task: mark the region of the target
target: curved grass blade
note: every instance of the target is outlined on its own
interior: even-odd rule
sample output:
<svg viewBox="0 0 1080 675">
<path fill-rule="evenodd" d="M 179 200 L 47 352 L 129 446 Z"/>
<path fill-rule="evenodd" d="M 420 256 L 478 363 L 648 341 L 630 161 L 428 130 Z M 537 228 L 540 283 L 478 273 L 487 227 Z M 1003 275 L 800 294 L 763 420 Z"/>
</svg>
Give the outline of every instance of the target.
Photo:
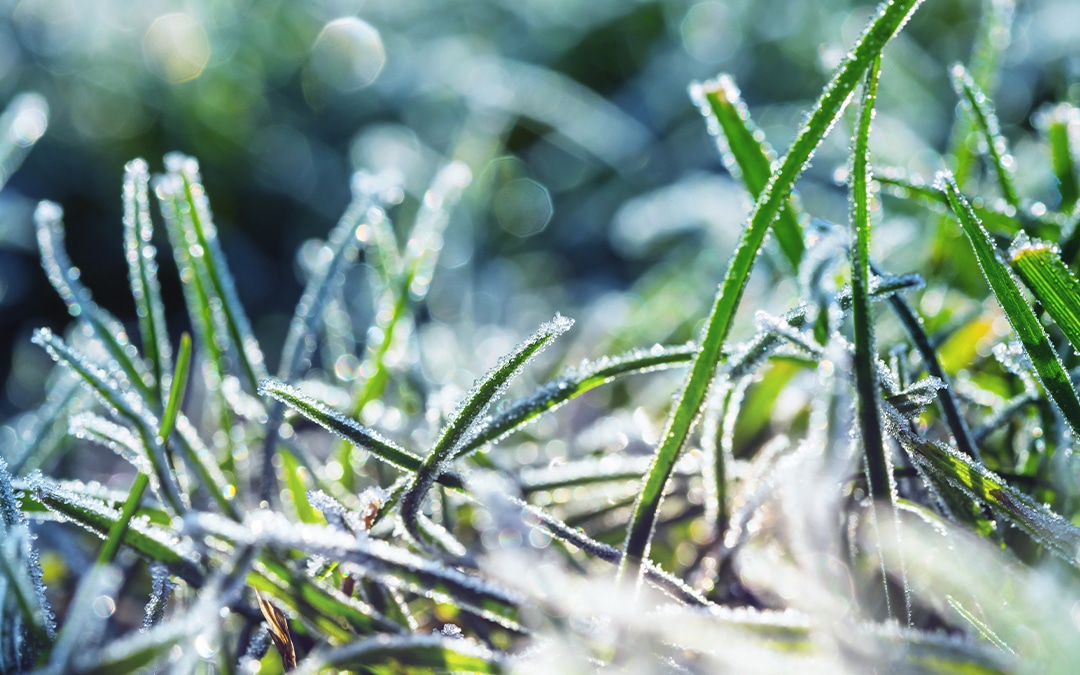
<svg viewBox="0 0 1080 675">
<path fill-rule="evenodd" d="M 188 334 L 184 333 L 181 338 L 176 365 L 176 371 L 170 379 L 170 390 L 166 403 L 165 411 L 160 424 L 158 436 L 164 448 L 173 430 L 184 395 L 190 371 L 191 355 L 191 340 Z M 108 537 L 98 557 L 98 565 L 107 565 L 113 561 L 127 530 L 128 526 L 138 507 L 144 492 L 150 481 L 150 475 L 146 472 L 140 471 L 136 476 L 129 495 L 123 506 L 119 520 L 110 529 Z"/>
<path fill-rule="evenodd" d="M 709 129 L 716 139 L 727 167 L 736 177 L 740 177 L 755 201 L 766 187 L 777 159 L 775 153 L 751 119 L 748 108 L 732 76 L 722 73 L 717 79 L 702 83 L 693 83 L 690 88 L 690 95 L 706 118 Z M 793 192 L 779 212 L 773 227 L 778 242 L 794 271 L 798 272 L 805 247 L 802 229 L 797 217 L 801 210 Z"/>
<path fill-rule="evenodd" d="M 453 458 L 459 459 L 489 444 L 498 442 L 543 414 L 553 411 L 566 402 L 602 385 L 609 383 L 623 376 L 661 371 L 688 364 L 696 353 L 696 346 L 691 344 L 675 347 L 662 347 L 658 345 L 648 349 L 637 349 L 620 355 L 589 361 L 569 370 L 559 377 L 540 386 L 533 395 L 515 401 L 485 421 L 482 427 L 463 443 Z"/>
<path fill-rule="evenodd" d="M 121 512 L 97 499 L 86 496 L 39 478 L 33 478 L 28 485 L 28 492 L 24 498 L 24 510 L 48 510 L 64 520 L 77 524 L 105 539 L 112 528 L 121 517 Z M 146 559 L 164 564 L 176 575 L 196 587 L 203 585 L 204 574 L 196 557 L 186 544 L 171 531 L 141 518 L 135 518 L 129 522 L 129 528 L 124 536 L 123 543 Z"/>
<path fill-rule="evenodd" d="M 904 446 L 912 460 L 924 467 L 930 474 L 941 478 L 973 499 L 986 504 L 1011 523 L 1031 536 L 1034 540 L 1071 565 L 1080 568 L 1080 561 L 1077 556 L 1080 551 L 1080 529 L 1052 511 L 1011 486 L 1001 477 L 947 446 L 919 437 L 910 430 L 902 415 L 888 404 L 884 408 L 890 432 Z"/>
<path fill-rule="evenodd" d="M 401 499 L 401 517 L 407 531 L 419 542 L 423 542 L 419 521 L 421 505 L 427 493 L 438 477 L 448 469 L 455 456 L 472 435 L 483 428 L 483 420 L 489 406 L 505 389 L 508 384 L 532 358 L 573 325 L 573 321 L 557 313 L 552 320 L 541 325 L 530 338 L 518 345 L 512 353 L 501 358 L 495 367 L 478 380 L 444 426 L 430 453 L 423 461 Z"/>
<path fill-rule="evenodd" d="M 158 420 L 153 414 L 133 392 L 123 390 L 122 386 L 105 373 L 69 347 L 49 329 L 43 327 L 34 333 L 33 342 L 45 349 L 52 359 L 68 368 L 82 379 L 94 392 L 111 412 L 129 421 L 138 432 L 169 507 L 177 514 L 185 512 L 187 507 L 183 500 L 176 478 L 168 464 L 163 445 L 158 438 Z"/>
<path fill-rule="evenodd" d="M 123 217 L 125 250 L 132 293 L 135 303 L 141 337 L 142 352 L 149 364 L 153 381 L 157 384 L 162 401 L 167 394 L 170 386 L 169 375 L 172 368 L 172 348 L 168 335 L 157 272 L 156 249 L 152 242 L 153 230 L 148 193 L 149 171 L 146 161 L 136 158 L 125 166 L 123 189 L 124 213 Z"/>
<path fill-rule="evenodd" d="M 949 199 L 952 209 L 956 213 L 980 263 L 983 273 L 1031 361 L 1046 392 L 1058 407 L 1074 434 L 1080 433 L 1080 400 L 1044 329 L 1018 288 L 1017 284 L 990 236 L 981 224 L 950 175 L 941 173 L 942 189 Z"/>
<path fill-rule="evenodd" d="M 154 384 L 151 374 L 139 360 L 132 358 L 132 346 L 126 331 L 120 322 L 93 301 L 90 291 L 81 282 L 78 270 L 71 262 L 64 245 L 63 211 L 59 205 L 45 200 L 38 204 L 34 217 L 42 265 L 50 281 L 73 317 L 86 323 L 119 368 L 114 377 L 127 378 L 145 396 L 150 393 Z M 147 396 L 151 401 L 155 396 Z"/>
<path fill-rule="evenodd" d="M 259 393 L 273 398 L 289 406 L 305 417 L 352 444 L 369 451 L 372 456 L 396 467 L 411 472 L 419 471 L 423 461 L 421 458 L 371 429 L 362 425 L 319 401 L 304 395 L 288 384 L 269 378 L 260 383 Z M 452 474 L 445 474 L 439 482 L 451 487 L 462 488 L 461 479 Z"/>
<path fill-rule="evenodd" d="M 430 598 L 450 603 L 515 632 L 523 631 L 516 619 L 518 598 L 482 579 L 420 557 L 403 548 L 375 539 L 363 539 L 327 526 L 297 524 L 273 512 L 261 511 L 249 515 L 242 524 L 208 514 L 190 514 L 185 519 L 185 529 L 206 534 L 238 544 L 263 545 L 275 550 L 293 550 L 324 557 L 328 560 L 354 564 L 366 575 L 392 586 L 401 586 Z"/>
<path fill-rule="evenodd" d="M 665 484 L 704 402 L 735 313 L 758 252 L 770 226 L 786 203 L 797 179 L 811 158 L 816 148 L 835 123 L 863 75 L 891 39 L 903 26 L 920 4 L 922 0 L 892 0 L 883 6 L 825 89 L 784 159 L 755 205 L 750 221 L 737 246 L 719 290 L 701 342 L 701 349 L 680 392 L 661 436 L 661 442 L 628 526 L 624 548 L 626 555 L 619 574 L 625 574 L 629 565 L 634 579 L 638 577 L 640 562 L 647 557 Z"/>
<path fill-rule="evenodd" d="M 15 429 L 18 436 L 5 452 L 8 456 L 12 475 L 19 475 L 39 468 L 62 444 L 69 432 L 69 420 L 73 413 L 81 408 L 89 397 L 79 378 L 70 372 L 62 371 L 58 376 L 54 375 L 47 385 L 44 403 L 34 411 L 25 413 L 26 418 L 10 421 L 10 426 Z"/>
<path fill-rule="evenodd" d="M 991 103 L 964 66 L 958 62 L 951 67 L 950 73 L 954 88 L 973 114 L 977 125 L 985 138 L 989 160 L 995 172 L 1005 202 L 1015 210 L 1019 210 L 1021 201 L 1016 189 L 1013 173 L 1015 162 L 1008 150 L 1007 142 L 1001 132 L 999 123 Z"/>
<path fill-rule="evenodd" d="M 445 637 L 438 635 L 419 635 L 404 637 L 379 636 L 332 649 L 324 649 L 316 652 L 300 663 L 297 673 L 307 675 L 324 672 L 329 669 L 362 670 L 378 673 L 393 673 L 403 675 L 423 675 L 427 673 L 440 672 L 498 674 L 507 672 L 502 663 L 502 657 L 472 641 Z"/>
<path fill-rule="evenodd" d="M 1053 244 L 1037 240 L 1031 240 L 1022 234 L 1017 237 L 1009 251 L 1012 266 L 1044 309 L 1057 324 L 1076 352 L 1080 352 L 1080 282 L 1067 267 Z"/>
</svg>

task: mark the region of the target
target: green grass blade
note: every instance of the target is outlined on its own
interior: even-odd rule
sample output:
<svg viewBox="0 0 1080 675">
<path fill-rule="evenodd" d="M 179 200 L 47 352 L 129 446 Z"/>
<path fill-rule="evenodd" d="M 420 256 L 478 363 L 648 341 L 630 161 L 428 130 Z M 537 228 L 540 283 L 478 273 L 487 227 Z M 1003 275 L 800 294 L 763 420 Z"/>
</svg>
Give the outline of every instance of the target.
<svg viewBox="0 0 1080 675">
<path fill-rule="evenodd" d="M 1057 180 L 1060 199 L 1058 210 L 1064 213 L 1071 213 L 1080 199 L 1080 174 L 1078 176 L 1075 144 L 1080 126 L 1080 109 L 1068 103 L 1059 103 L 1036 117 L 1036 121 L 1049 143 L 1051 154 L 1053 172 Z"/>
<path fill-rule="evenodd" d="M 435 672 L 498 674 L 508 672 L 503 666 L 501 657 L 475 642 L 434 635 L 403 637 L 378 636 L 332 649 L 318 650 L 298 665 L 297 674 L 308 675 L 332 670 L 362 670 L 375 673 L 393 673 L 397 675 L 422 675 Z"/>
<path fill-rule="evenodd" d="M 749 111 L 733 78 L 722 73 L 716 80 L 690 85 L 691 96 L 707 119 L 710 130 L 716 138 L 726 165 L 732 173 L 741 179 L 755 201 L 766 187 L 772 172 L 773 163 L 777 161 L 776 155 L 750 117 Z M 796 274 L 799 270 L 805 246 L 802 229 L 797 217 L 801 210 L 793 193 L 780 211 L 773 228 L 778 242 Z"/>
<path fill-rule="evenodd" d="M 902 415 L 886 403 L 885 409 L 890 433 L 900 441 L 912 458 L 934 476 L 941 478 L 973 499 L 986 504 L 997 513 L 1028 534 L 1039 543 L 1071 565 L 1080 567 L 1077 554 L 1080 549 L 1080 529 L 1046 507 L 1037 503 L 1027 495 L 1009 485 L 1004 479 L 947 446 L 922 438 L 913 433 Z"/>
<path fill-rule="evenodd" d="M 645 481 L 628 527 L 624 548 L 627 554 L 620 573 L 629 565 L 635 567 L 647 557 L 664 486 L 694 422 L 699 414 L 721 355 L 721 347 L 730 330 L 732 321 L 758 252 L 770 226 L 787 202 L 795 183 L 824 137 L 830 131 L 865 72 L 920 4 L 921 0 L 893 0 L 883 6 L 825 89 L 778 169 L 757 201 L 748 225 L 739 241 L 719 290 L 701 342 L 701 349 L 682 388 L 664 429 L 654 462 Z"/>
<path fill-rule="evenodd" d="M 941 174 L 942 186 L 968 238 L 978 259 L 984 275 L 1022 344 L 1046 392 L 1057 405 L 1074 434 L 1080 433 L 1080 403 L 1069 377 L 1040 322 L 1027 302 L 990 236 L 981 224 L 950 175 Z"/>
<path fill-rule="evenodd" d="M 660 371 L 688 364 L 696 352 L 696 347 L 692 345 L 665 348 L 657 346 L 647 350 L 641 349 L 585 363 L 540 386 L 532 396 L 516 400 L 491 418 L 454 453 L 454 460 L 463 457 L 488 444 L 498 442 L 542 415 L 556 409 L 566 402 L 600 386 L 629 375 Z"/>
<path fill-rule="evenodd" d="M 183 398 L 190 372 L 191 352 L 191 340 L 188 334 L 184 333 L 181 338 L 174 376 L 170 380 L 170 390 L 166 403 L 166 408 L 159 427 L 159 435 L 161 446 L 166 445 L 174 427 Z M 123 506 L 120 518 L 110 529 L 108 537 L 98 557 L 98 565 L 107 565 L 114 560 L 132 518 L 150 481 L 149 474 L 140 471 L 136 476 L 129 495 Z"/>
<path fill-rule="evenodd" d="M 376 458 L 406 471 L 415 472 L 419 470 L 423 462 L 421 458 L 371 429 L 362 425 L 319 401 L 304 395 L 288 384 L 272 379 L 267 379 L 260 384 L 260 394 L 268 396 L 289 406 L 307 418 L 350 443 L 368 451 Z M 461 487 L 460 479 L 448 474 L 441 482 L 452 487 Z"/>
<path fill-rule="evenodd" d="M 432 449 L 423 462 L 401 499 L 401 517 L 407 531 L 419 542 L 424 542 L 420 532 L 420 511 L 423 500 L 436 480 L 448 467 L 472 434 L 483 428 L 483 420 L 490 405 L 505 389 L 507 385 L 533 357 L 572 326 L 574 321 L 557 313 L 552 320 L 544 323 L 525 341 L 520 344 L 509 354 L 501 358 L 495 367 L 479 378 L 442 429 Z"/>
<path fill-rule="evenodd" d="M 1074 349 L 1080 353 L 1080 282 L 1065 264 L 1054 245 L 1020 235 L 1009 250 L 1012 266 L 1043 308 L 1057 324 Z"/>
<path fill-rule="evenodd" d="M 992 104 L 964 66 L 958 63 L 952 66 L 950 73 L 954 87 L 966 107 L 972 111 L 975 121 L 985 140 L 989 160 L 997 178 L 1005 202 L 1015 210 L 1019 210 L 1021 201 L 1015 186 L 1014 171 L 1015 161 L 1009 152 L 1006 140 L 1001 133 L 1000 125 Z"/>
<path fill-rule="evenodd" d="M 152 242 L 153 230 L 148 193 L 149 171 L 146 162 L 137 158 L 125 166 L 123 189 L 124 213 L 123 219 L 125 254 L 128 264 L 129 278 L 141 335 L 142 352 L 148 363 L 162 400 L 167 395 L 170 385 L 169 374 L 172 369 L 172 350 L 164 315 L 164 308 L 157 274 L 156 249 Z"/>
<path fill-rule="evenodd" d="M 52 359 L 68 368 L 82 379 L 114 414 L 128 420 L 138 431 L 169 507 L 178 515 L 188 509 L 181 496 L 179 485 L 168 463 L 163 446 L 158 439 L 158 420 L 134 392 L 126 391 L 106 373 L 89 362 L 80 354 L 71 349 L 49 329 L 43 328 L 35 332 L 33 342 L 45 349 Z"/>
</svg>

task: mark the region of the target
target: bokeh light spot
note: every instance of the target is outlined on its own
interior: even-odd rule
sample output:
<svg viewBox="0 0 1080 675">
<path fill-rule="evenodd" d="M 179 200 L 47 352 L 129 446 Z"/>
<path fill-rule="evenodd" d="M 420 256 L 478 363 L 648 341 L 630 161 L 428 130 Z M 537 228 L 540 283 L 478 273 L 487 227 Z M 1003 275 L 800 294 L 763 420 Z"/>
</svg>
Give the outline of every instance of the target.
<svg viewBox="0 0 1080 675">
<path fill-rule="evenodd" d="M 162 15 L 152 23 L 143 39 L 143 51 L 149 68 L 159 76 L 169 82 L 178 83 L 193 80 L 201 74 L 209 61 L 211 51 L 209 39 L 204 28 L 197 20 L 186 14 L 180 13 Z"/>
<path fill-rule="evenodd" d="M 345 17 L 328 22 L 318 36 L 312 48 L 310 65 L 311 73 L 326 85 L 341 92 L 355 91 L 371 84 L 378 76 L 386 62 L 385 49 L 379 32 L 369 24 L 355 17 Z"/>
<path fill-rule="evenodd" d="M 503 186 L 494 197 L 493 208 L 498 223 L 504 230 L 518 237 L 527 237 L 537 234 L 545 228 L 553 214 L 553 206 L 548 190 L 538 182 L 529 179 L 521 178 L 510 181 Z"/>
</svg>

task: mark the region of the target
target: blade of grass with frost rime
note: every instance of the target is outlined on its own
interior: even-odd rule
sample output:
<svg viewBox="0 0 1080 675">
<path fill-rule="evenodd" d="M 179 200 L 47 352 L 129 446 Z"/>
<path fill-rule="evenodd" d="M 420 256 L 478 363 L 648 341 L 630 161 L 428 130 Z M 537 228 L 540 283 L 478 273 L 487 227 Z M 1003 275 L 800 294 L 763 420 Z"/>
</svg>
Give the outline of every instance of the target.
<svg viewBox="0 0 1080 675">
<path fill-rule="evenodd" d="M 260 394 L 268 396 L 289 406 L 308 419 L 314 422 L 348 442 L 371 453 L 374 457 L 403 470 L 415 473 L 421 468 L 423 462 L 421 458 L 371 429 L 362 425 L 319 401 L 304 395 L 288 384 L 269 378 L 260 383 Z M 450 487 L 462 487 L 460 479 L 453 474 L 446 474 L 438 481 Z"/>
<path fill-rule="evenodd" d="M 156 249 L 152 242 L 153 228 L 148 194 L 149 170 L 145 160 L 137 159 L 128 163 L 125 167 L 123 187 L 124 214 L 123 219 L 125 255 L 128 265 L 130 284 L 135 303 L 141 337 L 142 352 L 148 363 L 162 399 L 167 395 L 170 386 L 169 374 L 172 369 L 172 349 L 164 316 L 164 308 L 157 274 Z"/>
<path fill-rule="evenodd" d="M 972 246 L 984 275 L 1025 350 L 1047 393 L 1058 407 L 1074 434 L 1080 433 L 1080 401 L 1068 375 L 1038 318 L 1021 293 L 1017 283 L 990 236 L 981 224 L 950 175 L 943 173 L 940 177 L 942 186 Z"/>
<path fill-rule="evenodd" d="M 187 510 L 176 477 L 169 466 L 163 445 L 157 440 L 158 421 L 153 414 L 133 392 L 127 392 L 107 374 L 70 348 L 47 327 L 35 331 L 33 342 L 44 348 L 52 359 L 68 368 L 82 379 L 113 413 L 126 419 L 137 429 L 168 506 L 178 515 Z"/>
<path fill-rule="evenodd" d="M 162 446 L 166 445 L 175 425 L 189 377 L 191 358 L 191 340 L 188 334 L 184 333 L 181 338 L 176 365 L 176 371 L 170 381 L 170 391 L 166 400 L 166 407 L 160 423 L 158 437 Z M 98 557 L 98 565 L 108 564 L 113 561 L 131 521 L 138 507 L 150 479 L 149 473 L 140 470 L 137 474 L 128 497 L 123 506 L 119 520 L 110 529 L 108 537 Z"/>
<path fill-rule="evenodd" d="M 1057 324 L 1076 352 L 1080 352 L 1080 282 L 1065 264 L 1053 244 L 1037 240 L 1031 240 L 1021 233 L 1014 242 L 1009 252 L 1012 266 L 1044 309 Z"/>
<path fill-rule="evenodd" d="M 761 132 L 752 121 L 748 109 L 732 76 L 722 73 L 716 80 L 691 85 L 690 94 L 707 120 L 708 129 L 716 138 L 729 169 L 741 179 L 755 201 L 768 184 L 776 157 Z M 773 226 L 778 243 L 795 271 L 799 269 L 805 247 L 802 228 L 798 220 L 800 209 L 794 194 L 788 197 L 788 204 L 781 209 Z"/>
<path fill-rule="evenodd" d="M 49 106 L 44 97 L 39 94 L 31 92 L 18 95 L 11 100 L 0 116 L 0 191 L 21 164 L 32 147 L 44 134 L 48 125 L 49 115 Z"/>
<path fill-rule="evenodd" d="M 324 672 L 329 669 L 340 670 L 360 669 L 404 675 L 420 675 L 435 672 L 473 673 L 496 674 L 506 672 L 500 656 L 474 641 L 435 634 L 397 637 L 379 636 L 331 649 L 319 649 L 299 664 L 296 673 L 307 675 Z"/>
<path fill-rule="evenodd" d="M 954 88 L 965 103 L 965 107 L 972 111 L 977 125 L 984 137 L 991 166 L 994 170 L 1005 202 L 1016 211 L 1020 208 L 1020 198 L 1016 190 L 1013 173 L 1015 162 L 1008 150 L 1007 142 L 1001 132 L 998 119 L 991 103 L 963 65 L 958 63 L 952 66 L 950 73 Z"/>
<path fill-rule="evenodd" d="M 648 555 L 653 529 L 662 498 L 663 488 L 704 402 L 735 313 L 758 252 L 770 226 L 787 202 L 796 180 L 810 160 L 815 150 L 836 122 L 865 72 L 920 4 L 922 0 L 893 0 L 883 6 L 824 90 L 781 164 L 757 202 L 730 262 L 706 326 L 700 349 L 665 426 L 653 465 L 647 475 L 628 527 L 624 548 L 626 553 L 621 571 L 628 565 L 636 568 Z"/>
<path fill-rule="evenodd" d="M 1080 109 L 1068 103 L 1059 103 L 1038 117 L 1036 121 L 1045 135 L 1050 146 L 1053 171 L 1057 180 L 1060 197 L 1059 210 L 1064 213 L 1071 213 L 1080 198 L 1080 176 L 1078 176 L 1074 144 L 1080 128 Z"/>
<path fill-rule="evenodd" d="M 421 505 L 429 490 L 439 476 L 446 471 L 456 455 L 473 434 L 482 429 L 485 415 L 492 402 L 502 394 L 508 384 L 534 356 L 541 352 L 553 341 L 571 328 L 573 320 L 556 313 L 553 319 L 543 324 L 525 341 L 520 344 L 509 354 L 499 359 L 498 363 L 477 381 L 443 427 L 432 449 L 423 461 L 401 499 L 401 517 L 407 531 L 419 542 L 424 542 L 419 527 Z"/>
</svg>

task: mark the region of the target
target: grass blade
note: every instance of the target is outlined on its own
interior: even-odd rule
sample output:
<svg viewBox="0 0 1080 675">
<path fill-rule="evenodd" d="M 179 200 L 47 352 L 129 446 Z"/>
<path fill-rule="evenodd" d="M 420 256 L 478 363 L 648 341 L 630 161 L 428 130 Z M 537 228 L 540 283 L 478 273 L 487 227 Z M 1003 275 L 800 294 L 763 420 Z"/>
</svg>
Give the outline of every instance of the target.
<svg viewBox="0 0 1080 675">
<path fill-rule="evenodd" d="M 750 118 L 749 111 L 733 78 L 722 73 L 717 79 L 704 83 L 691 85 L 690 94 L 707 120 L 709 128 L 717 140 L 729 171 L 741 179 L 755 201 L 767 186 L 776 157 L 763 135 Z M 781 209 L 773 227 L 778 243 L 797 274 L 805 247 L 802 229 L 797 217 L 801 210 L 793 193 Z"/>
<path fill-rule="evenodd" d="M 172 348 L 168 335 L 157 272 L 156 249 L 152 242 L 153 228 L 148 194 L 149 170 L 145 160 L 137 159 L 126 164 L 123 186 L 124 214 L 123 218 L 125 249 L 132 295 L 135 301 L 141 337 L 142 352 L 149 364 L 153 378 L 159 389 L 159 396 L 164 399 L 170 388 L 169 374 L 172 369 Z"/>
<path fill-rule="evenodd" d="M 13 98 L 0 116 L 0 189 L 2 189 L 21 164 L 32 147 L 46 131 L 49 117 L 49 106 L 44 97 L 36 93 L 24 93 Z"/>
<path fill-rule="evenodd" d="M 1060 199 L 1058 210 L 1064 213 L 1071 213 L 1080 199 L 1080 176 L 1077 171 L 1075 142 L 1080 128 L 1080 109 L 1068 103 L 1059 103 L 1035 118 L 1036 123 L 1041 129 L 1049 142 L 1054 176 L 1057 180 Z"/>
<path fill-rule="evenodd" d="M 1031 240 L 1021 233 L 1014 242 L 1009 251 L 1012 266 L 1037 300 L 1059 327 L 1074 349 L 1080 353 L 1080 282 L 1065 264 L 1054 245 L 1038 240 Z"/>
<path fill-rule="evenodd" d="M 950 73 L 954 87 L 964 103 L 964 107 L 972 111 L 977 125 L 984 136 L 989 160 L 997 178 L 1005 202 L 1014 210 L 1019 210 L 1021 201 L 1016 189 L 1013 173 L 1015 162 L 1008 150 L 1007 142 L 1001 133 L 1000 126 L 992 104 L 964 66 L 958 62 L 952 66 Z"/>
<path fill-rule="evenodd" d="M 478 380 L 443 428 L 431 451 L 424 460 L 401 499 L 401 517 L 407 531 L 419 542 L 423 542 L 420 531 L 420 511 L 423 500 L 439 475 L 445 471 L 467 441 L 483 426 L 476 424 L 483 420 L 489 406 L 505 389 L 507 385 L 533 357 L 573 326 L 573 321 L 557 313 L 552 320 L 543 324 L 525 341 L 518 345 L 512 353 L 501 358 L 495 367 Z"/>
<path fill-rule="evenodd" d="M 626 554 L 620 573 L 624 573 L 628 565 L 635 568 L 647 557 L 664 486 L 704 402 L 735 313 L 758 252 L 770 226 L 787 202 L 795 183 L 820 143 L 839 117 L 863 75 L 891 39 L 903 26 L 920 4 L 922 0 L 893 0 L 883 6 L 825 89 L 784 159 L 756 203 L 748 225 L 739 241 L 719 290 L 701 342 L 701 349 L 681 390 L 661 436 L 662 440 L 645 481 L 628 527 L 624 548 Z M 636 579 L 638 570 L 634 569 L 632 576 Z"/>
<path fill-rule="evenodd" d="M 972 246 L 984 275 L 1022 344 L 1046 392 L 1057 405 L 1074 434 L 1080 433 L 1080 402 L 1069 378 L 1043 327 L 1024 297 L 990 236 L 981 224 L 950 175 L 941 174 L 942 187 Z"/>
<path fill-rule="evenodd" d="M 427 673 L 440 672 L 498 674 L 506 672 L 498 655 L 471 641 L 450 638 L 437 635 L 403 637 L 380 636 L 332 649 L 325 649 L 314 653 L 300 664 L 297 673 L 307 675 L 324 672 L 329 669 L 368 670 L 375 672 L 391 672 L 401 675 L 422 675 Z"/>
</svg>

